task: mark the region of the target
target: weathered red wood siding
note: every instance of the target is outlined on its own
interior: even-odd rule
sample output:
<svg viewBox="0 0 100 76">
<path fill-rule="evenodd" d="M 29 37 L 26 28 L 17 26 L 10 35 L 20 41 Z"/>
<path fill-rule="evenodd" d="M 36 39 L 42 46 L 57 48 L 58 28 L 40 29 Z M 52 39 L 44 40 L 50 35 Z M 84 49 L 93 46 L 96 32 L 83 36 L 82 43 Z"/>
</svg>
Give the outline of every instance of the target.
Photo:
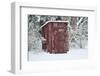
<svg viewBox="0 0 100 76">
<path fill-rule="evenodd" d="M 46 40 L 43 44 L 43 49 L 46 50 L 48 51 L 46 52 L 55 53 L 64 53 L 68 51 L 69 49 L 68 37 L 67 24 L 69 23 L 63 22 L 51 22 L 49 23 L 42 28 L 42 35 Z"/>
</svg>

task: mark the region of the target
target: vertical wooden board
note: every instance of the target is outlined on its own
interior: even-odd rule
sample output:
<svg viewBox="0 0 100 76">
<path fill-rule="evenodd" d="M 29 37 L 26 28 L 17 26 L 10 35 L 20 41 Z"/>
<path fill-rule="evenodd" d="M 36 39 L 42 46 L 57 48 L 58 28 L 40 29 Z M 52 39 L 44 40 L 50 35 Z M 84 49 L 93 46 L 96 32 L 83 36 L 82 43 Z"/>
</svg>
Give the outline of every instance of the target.
<svg viewBox="0 0 100 76">
<path fill-rule="evenodd" d="M 51 40 L 52 38 L 51 42 L 52 48 L 52 53 L 54 53 L 54 23 L 52 23 L 51 28 L 52 28 L 51 35 Z"/>
<path fill-rule="evenodd" d="M 52 51 L 51 47 L 52 49 L 51 44 L 51 23 L 48 23 L 48 27 L 47 25 L 48 29 L 48 44 L 47 42 L 48 46 L 47 44 L 48 48 L 48 52 L 52 53 Z"/>
</svg>

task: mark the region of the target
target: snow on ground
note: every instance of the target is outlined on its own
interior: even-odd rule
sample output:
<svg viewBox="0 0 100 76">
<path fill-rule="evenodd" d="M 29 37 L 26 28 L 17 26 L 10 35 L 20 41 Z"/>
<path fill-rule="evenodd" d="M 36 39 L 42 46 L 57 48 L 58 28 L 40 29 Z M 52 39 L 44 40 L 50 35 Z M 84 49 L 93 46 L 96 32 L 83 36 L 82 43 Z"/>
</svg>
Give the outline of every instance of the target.
<svg viewBox="0 0 100 76">
<path fill-rule="evenodd" d="M 29 51 L 28 54 L 29 58 L 28 56 L 30 62 L 31 61 L 35 61 L 48 60 L 64 60 L 68 59 L 66 60 L 75 59 L 87 59 L 88 57 L 88 49 L 73 49 L 69 50 L 67 53 L 59 54 L 52 54 L 45 52 L 41 51 L 43 52 L 34 53 L 33 51 Z"/>
</svg>

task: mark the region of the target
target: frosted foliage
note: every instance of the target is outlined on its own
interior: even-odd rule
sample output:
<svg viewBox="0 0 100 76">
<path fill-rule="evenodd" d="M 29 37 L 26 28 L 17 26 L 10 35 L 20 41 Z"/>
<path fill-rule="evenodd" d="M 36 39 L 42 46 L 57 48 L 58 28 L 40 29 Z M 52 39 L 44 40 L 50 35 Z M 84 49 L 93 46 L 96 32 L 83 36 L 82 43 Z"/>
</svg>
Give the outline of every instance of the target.
<svg viewBox="0 0 100 76">
<path fill-rule="evenodd" d="M 33 18 L 32 17 L 33 20 L 32 21 L 29 22 L 28 27 L 28 49 L 29 51 L 34 50 L 36 52 L 40 52 L 42 48 L 42 46 L 41 35 L 38 31 L 39 26 L 37 22 L 36 25 L 34 22 L 36 21 L 34 20 L 35 19 L 37 19 L 35 18 L 34 19 Z"/>
<path fill-rule="evenodd" d="M 42 47 L 42 43 L 38 32 L 35 30 L 34 30 L 32 34 L 30 34 L 28 38 L 28 42 L 29 48 L 27 49 L 32 50 L 33 50 L 33 49 L 38 52 L 41 51 Z"/>
<path fill-rule="evenodd" d="M 71 33 L 68 35 L 70 35 L 69 39 L 70 43 L 70 47 L 73 48 L 86 48 L 87 47 L 88 37 L 88 18 L 86 17 L 76 17 L 76 24 L 74 25 L 69 24 L 71 25 L 69 26 L 76 26 L 72 28 L 73 27 L 69 27 L 72 29 L 68 32 Z M 73 21 L 72 20 L 72 22 L 73 22 Z M 74 29 L 73 30 L 73 28 L 74 28 Z"/>
<path fill-rule="evenodd" d="M 88 36 L 88 17 L 84 17 L 72 16 L 58 16 L 42 15 L 28 15 L 28 50 L 30 51 L 32 50 L 37 51 L 37 52 L 42 50 L 42 37 L 40 32 L 42 31 L 38 29 L 46 22 L 49 21 L 59 21 L 57 20 L 64 21 L 69 21 L 68 27 L 69 37 L 69 46 L 70 50 L 72 48 L 87 48 Z"/>
</svg>

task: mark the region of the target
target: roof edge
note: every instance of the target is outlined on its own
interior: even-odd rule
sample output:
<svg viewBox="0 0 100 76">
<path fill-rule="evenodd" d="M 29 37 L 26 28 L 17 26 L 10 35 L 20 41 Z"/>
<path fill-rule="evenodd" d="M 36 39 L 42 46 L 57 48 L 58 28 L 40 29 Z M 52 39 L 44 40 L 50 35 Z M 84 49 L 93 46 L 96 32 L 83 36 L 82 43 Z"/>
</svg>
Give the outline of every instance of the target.
<svg viewBox="0 0 100 76">
<path fill-rule="evenodd" d="M 69 23 L 69 21 L 63 21 L 60 20 L 56 21 L 48 21 L 43 24 L 40 28 L 40 29 L 46 25 L 47 24 L 51 22 L 64 22 Z"/>
</svg>

